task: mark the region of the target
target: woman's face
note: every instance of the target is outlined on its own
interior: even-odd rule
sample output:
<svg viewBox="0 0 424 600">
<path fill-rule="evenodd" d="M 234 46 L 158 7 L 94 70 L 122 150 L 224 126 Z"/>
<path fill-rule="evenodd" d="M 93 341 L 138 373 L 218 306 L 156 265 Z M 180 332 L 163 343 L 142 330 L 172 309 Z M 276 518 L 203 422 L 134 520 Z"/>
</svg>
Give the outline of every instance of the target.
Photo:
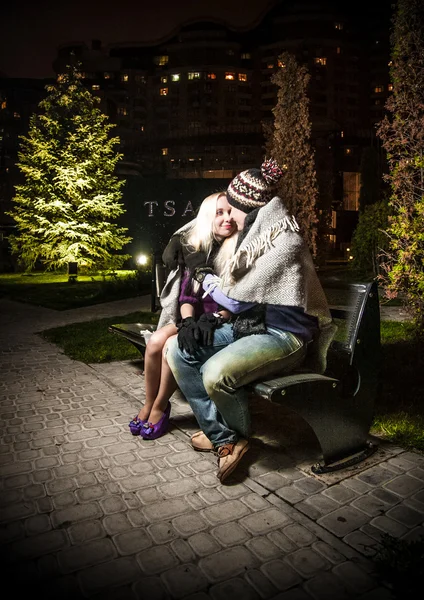
<svg viewBox="0 0 424 600">
<path fill-rule="evenodd" d="M 217 199 L 216 213 L 214 221 L 214 234 L 218 237 L 224 238 L 229 236 L 233 233 L 236 228 L 233 220 L 231 216 L 231 212 L 232 208 L 228 202 L 225 194 L 219 196 L 218 201 Z"/>
</svg>

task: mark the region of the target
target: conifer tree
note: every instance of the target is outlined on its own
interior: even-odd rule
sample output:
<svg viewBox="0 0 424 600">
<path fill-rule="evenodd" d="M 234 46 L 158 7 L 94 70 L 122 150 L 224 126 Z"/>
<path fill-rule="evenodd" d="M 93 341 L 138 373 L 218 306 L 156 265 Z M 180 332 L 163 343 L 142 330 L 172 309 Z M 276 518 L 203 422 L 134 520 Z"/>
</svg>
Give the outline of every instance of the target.
<svg viewBox="0 0 424 600">
<path fill-rule="evenodd" d="M 277 103 L 273 110 L 274 119 L 273 124 L 265 128 L 266 142 L 266 156 L 274 158 L 284 169 L 285 173 L 278 185 L 278 193 L 285 203 L 288 209 L 296 218 L 303 234 L 313 254 L 316 255 L 316 227 L 318 220 L 316 210 L 318 192 L 313 150 L 310 143 L 311 131 L 311 124 L 309 120 L 309 102 L 306 91 L 310 77 L 306 67 L 297 64 L 295 57 L 288 52 L 284 52 L 278 58 L 278 71 L 272 76 L 271 81 L 278 87 L 277 98 Z"/>
<path fill-rule="evenodd" d="M 399 293 L 403 297 L 406 308 L 411 311 L 416 322 L 416 331 L 424 336 L 424 5 L 422 0 L 398 0 L 394 21 L 394 27 L 392 37 L 392 53 L 391 76 L 393 84 L 393 93 L 386 103 L 388 114 L 380 125 L 378 132 L 388 156 L 389 172 L 387 179 L 391 186 L 392 194 L 390 200 L 392 215 L 387 231 L 389 238 L 389 249 L 386 255 L 386 279 L 389 297 L 396 297 Z"/>
<path fill-rule="evenodd" d="M 80 71 L 78 66 L 68 66 L 64 74 L 59 75 L 55 84 L 46 86 L 47 96 L 40 104 L 40 114 L 31 116 L 28 136 L 22 136 L 18 165 L 23 177 L 23 184 L 17 186 L 13 209 L 10 214 L 16 220 L 17 234 L 10 237 L 12 252 L 17 254 L 21 263 L 29 270 L 38 262 L 48 269 L 59 268 L 73 262 L 88 268 L 107 268 L 121 266 L 127 255 L 116 254 L 132 239 L 125 235 L 127 229 L 120 227 L 114 222 L 125 210 L 119 201 L 122 197 L 121 188 L 123 184 L 114 173 L 115 167 L 121 156 L 114 150 L 119 138 L 110 137 L 109 133 L 113 126 L 96 106 L 96 100 L 82 84 Z"/>
</svg>

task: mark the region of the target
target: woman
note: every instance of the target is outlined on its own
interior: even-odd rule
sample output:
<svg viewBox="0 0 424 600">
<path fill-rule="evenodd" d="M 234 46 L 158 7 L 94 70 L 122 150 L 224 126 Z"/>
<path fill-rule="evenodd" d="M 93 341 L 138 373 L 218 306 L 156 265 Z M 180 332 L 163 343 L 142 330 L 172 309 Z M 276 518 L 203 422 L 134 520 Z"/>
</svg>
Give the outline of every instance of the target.
<svg viewBox="0 0 424 600">
<path fill-rule="evenodd" d="M 211 264 L 223 240 L 235 233 L 236 227 L 230 216 L 231 210 L 224 192 L 210 195 L 202 203 L 196 218 L 173 235 L 163 255 L 163 260 L 167 267 L 173 269 L 161 295 L 162 312 L 157 329 L 150 338 L 146 346 L 145 361 L 145 385 L 146 401 L 138 414 L 129 424 L 132 435 L 140 435 L 145 439 L 155 439 L 165 434 L 169 423 L 171 406 L 169 399 L 177 388 L 176 382 L 168 365 L 163 356 L 163 351 L 168 339 L 179 332 L 179 343 L 182 348 L 198 343 L 193 335 L 196 320 L 203 314 L 212 314 L 217 312 L 218 306 L 209 296 L 202 300 L 203 291 L 200 285 L 192 279 L 193 270 L 200 265 Z M 224 316 L 228 316 L 227 311 L 220 311 Z"/>
</svg>

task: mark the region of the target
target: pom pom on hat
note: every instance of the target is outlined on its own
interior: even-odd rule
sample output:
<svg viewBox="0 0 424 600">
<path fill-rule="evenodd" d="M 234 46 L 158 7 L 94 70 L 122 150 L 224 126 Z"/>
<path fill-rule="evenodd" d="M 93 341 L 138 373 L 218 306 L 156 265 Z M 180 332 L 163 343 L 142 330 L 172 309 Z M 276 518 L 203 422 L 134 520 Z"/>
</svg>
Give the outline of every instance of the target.
<svg viewBox="0 0 424 600">
<path fill-rule="evenodd" d="M 242 172 L 235 177 L 228 186 L 227 192 L 227 196 L 229 204 L 247 213 L 264 206 L 271 200 L 274 188 L 283 175 L 283 171 L 274 159 L 268 159 L 263 162 L 261 169 L 253 168 Z"/>
</svg>

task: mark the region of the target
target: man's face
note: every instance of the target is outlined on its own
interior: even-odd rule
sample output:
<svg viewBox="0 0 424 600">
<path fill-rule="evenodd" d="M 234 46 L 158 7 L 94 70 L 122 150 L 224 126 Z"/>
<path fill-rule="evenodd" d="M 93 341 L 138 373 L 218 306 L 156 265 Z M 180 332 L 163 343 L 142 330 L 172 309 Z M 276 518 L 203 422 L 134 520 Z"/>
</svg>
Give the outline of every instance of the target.
<svg viewBox="0 0 424 600">
<path fill-rule="evenodd" d="M 232 206 L 231 211 L 231 217 L 236 224 L 237 225 L 237 229 L 240 231 L 244 228 L 244 224 L 246 216 L 247 213 L 244 212 L 239 209 Z"/>
</svg>

